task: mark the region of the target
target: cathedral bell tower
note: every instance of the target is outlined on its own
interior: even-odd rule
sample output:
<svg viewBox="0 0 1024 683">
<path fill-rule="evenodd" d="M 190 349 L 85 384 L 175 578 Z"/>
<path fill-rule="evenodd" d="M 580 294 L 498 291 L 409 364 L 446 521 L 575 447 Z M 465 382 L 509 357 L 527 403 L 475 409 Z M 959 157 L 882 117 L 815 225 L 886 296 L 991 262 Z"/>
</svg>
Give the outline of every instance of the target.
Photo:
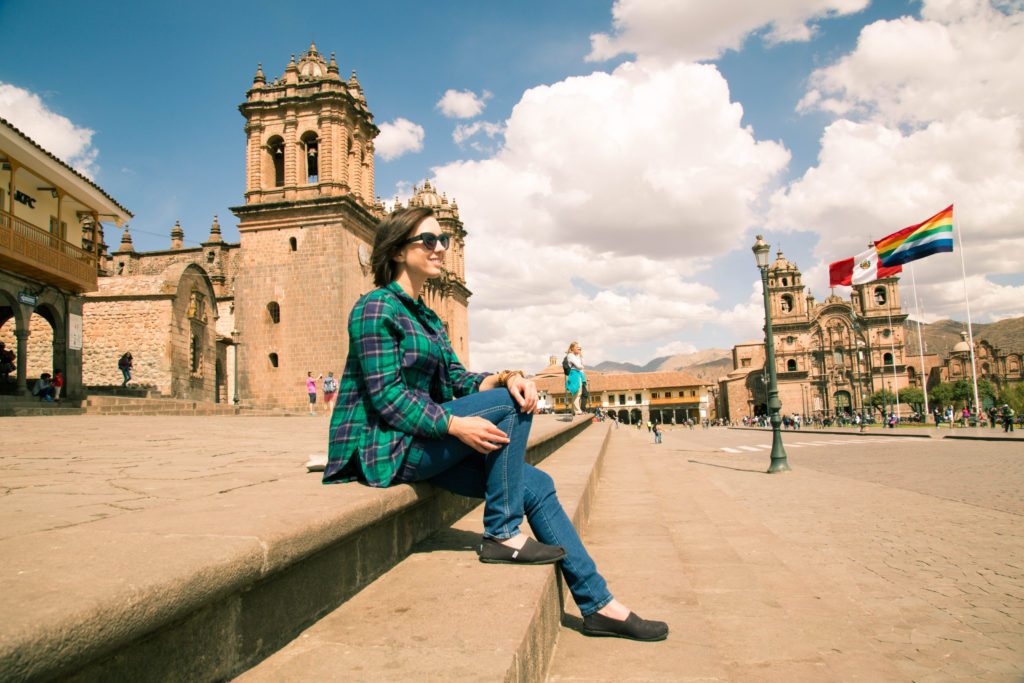
<svg viewBox="0 0 1024 683">
<path fill-rule="evenodd" d="M 245 199 L 248 205 L 349 195 L 369 210 L 377 208 L 374 196 L 374 139 L 379 133 L 354 70 L 348 81 L 342 80 L 333 52 L 328 62 L 312 43 L 297 63 L 293 54 L 282 76 L 268 83 L 259 64 L 246 100 L 239 108 L 246 120 L 247 152 Z"/>
<path fill-rule="evenodd" d="M 239 109 L 245 120 L 245 204 L 230 209 L 237 216 L 240 238 L 234 287 L 236 323 L 232 336 L 238 341 L 239 397 L 258 405 L 300 408 L 304 399 L 294 385 L 311 371 L 314 377 L 333 371 L 337 377 L 344 367 L 348 344 L 344 321 L 359 295 L 373 288 L 369 266 L 376 225 L 384 215 L 383 205 L 374 195 L 374 138 L 379 134 L 356 74 L 343 81 L 333 54 L 326 59 L 313 43 L 297 61 L 293 55 L 279 78 L 268 80 L 260 65 Z"/>
</svg>

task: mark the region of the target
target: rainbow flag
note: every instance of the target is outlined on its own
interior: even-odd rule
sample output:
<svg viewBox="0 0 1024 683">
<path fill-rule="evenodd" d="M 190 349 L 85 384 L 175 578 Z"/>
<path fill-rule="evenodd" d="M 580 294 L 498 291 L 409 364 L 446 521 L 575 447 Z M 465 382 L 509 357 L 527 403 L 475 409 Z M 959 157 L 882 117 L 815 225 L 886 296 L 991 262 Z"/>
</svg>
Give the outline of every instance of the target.
<svg viewBox="0 0 1024 683">
<path fill-rule="evenodd" d="M 875 242 L 881 265 L 888 267 L 904 264 L 936 253 L 953 251 L 953 204 L 921 223 L 907 227 Z"/>
</svg>

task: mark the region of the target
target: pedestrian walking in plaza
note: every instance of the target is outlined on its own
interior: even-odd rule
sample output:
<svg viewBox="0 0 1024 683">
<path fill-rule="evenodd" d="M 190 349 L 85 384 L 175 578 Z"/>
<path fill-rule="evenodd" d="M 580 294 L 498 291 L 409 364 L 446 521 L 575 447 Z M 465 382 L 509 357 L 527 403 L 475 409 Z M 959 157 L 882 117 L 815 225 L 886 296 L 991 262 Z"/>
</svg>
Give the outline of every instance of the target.
<svg viewBox="0 0 1024 683">
<path fill-rule="evenodd" d="M 131 352 L 126 352 L 118 359 L 118 369 L 122 372 L 123 380 L 122 386 L 127 386 L 127 383 L 132 379 L 133 357 Z"/>
<path fill-rule="evenodd" d="M 582 349 L 578 342 L 574 341 L 568 347 L 562 366 L 568 368 L 565 384 L 566 391 L 571 397 L 572 407 L 574 415 L 582 414 L 581 397 L 586 379 L 582 354 Z"/>
<path fill-rule="evenodd" d="M 331 419 L 327 465 L 323 481 L 328 484 L 356 480 L 373 487 L 387 487 L 399 483 L 427 481 L 457 494 L 484 499 L 483 537 L 477 551 L 480 562 L 506 564 L 557 564 L 583 616 L 583 634 L 651 641 L 667 637 L 667 624 L 643 619 L 614 599 L 557 498 L 551 476 L 524 462 L 528 437 L 538 399 L 536 385 L 514 369 L 492 374 L 467 372 L 454 353 L 439 317 L 424 302 L 421 295 L 426 281 L 441 274 L 449 239 L 428 207 L 417 207 L 395 211 L 377 226 L 371 264 L 376 288 L 358 299 L 348 320 L 349 348 L 336 408 Z M 538 540 L 525 536 L 519 529 L 525 516 Z M 508 590 L 508 586 L 494 585 L 494 591 Z"/>
<path fill-rule="evenodd" d="M 1010 432 L 1014 432 L 1014 422 L 1015 412 L 1008 404 L 1004 403 L 1002 407 L 1001 415 L 1004 429 L 1004 433 Z"/>
<path fill-rule="evenodd" d="M 322 374 L 315 378 L 313 378 L 311 371 L 307 371 L 306 383 L 309 405 L 309 415 L 316 415 L 317 385 L 317 381 L 322 380 L 323 376 Z"/>
<path fill-rule="evenodd" d="M 653 423 L 654 444 L 662 444 L 662 433 L 657 422 Z"/>
<path fill-rule="evenodd" d="M 325 411 L 328 415 L 333 411 L 337 393 L 338 387 L 337 381 L 334 376 L 333 371 L 329 371 L 328 376 L 323 381 L 324 405 Z"/>
</svg>

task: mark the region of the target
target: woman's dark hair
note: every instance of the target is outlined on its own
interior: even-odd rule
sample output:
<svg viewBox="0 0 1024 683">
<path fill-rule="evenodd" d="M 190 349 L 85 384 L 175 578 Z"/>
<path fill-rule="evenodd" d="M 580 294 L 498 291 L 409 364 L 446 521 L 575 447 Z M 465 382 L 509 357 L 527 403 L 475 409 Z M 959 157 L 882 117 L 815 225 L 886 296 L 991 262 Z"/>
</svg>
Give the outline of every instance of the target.
<svg viewBox="0 0 1024 683">
<path fill-rule="evenodd" d="M 393 257 L 400 252 L 409 236 L 422 221 L 435 214 L 429 207 L 412 207 L 395 211 L 377 226 L 371 261 L 375 286 L 382 287 L 389 284 L 396 278 L 396 264 Z"/>
</svg>

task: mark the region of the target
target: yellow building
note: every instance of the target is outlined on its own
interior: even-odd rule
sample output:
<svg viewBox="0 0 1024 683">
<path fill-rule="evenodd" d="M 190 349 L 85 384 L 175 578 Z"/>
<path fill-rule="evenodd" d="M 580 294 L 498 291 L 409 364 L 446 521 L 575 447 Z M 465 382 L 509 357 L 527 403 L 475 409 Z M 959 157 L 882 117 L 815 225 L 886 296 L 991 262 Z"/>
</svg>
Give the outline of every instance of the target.
<svg viewBox="0 0 1024 683">
<path fill-rule="evenodd" d="M 716 419 L 714 387 L 684 372 L 618 373 L 604 373 L 588 370 L 586 374 L 590 409 L 599 407 L 605 412 L 613 415 L 621 422 L 630 423 L 653 421 L 662 424 L 678 424 L 690 419 L 697 423 L 705 419 Z M 558 412 L 570 410 L 569 399 L 564 387 L 565 378 L 558 358 L 552 357 L 550 365 L 532 378 L 538 386 L 540 409 Z"/>
<path fill-rule="evenodd" d="M 133 215 L 90 180 L 57 158 L 5 120 L 0 118 L 0 341 L 16 353 L 16 369 L 1 390 L 19 394 L 29 394 L 29 381 L 46 372 L 62 369 L 65 381 L 63 395 L 73 399 L 82 397 L 82 293 L 96 291 L 100 256 L 104 251 L 102 222 L 111 222 L 119 226 Z"/>
</svg>

